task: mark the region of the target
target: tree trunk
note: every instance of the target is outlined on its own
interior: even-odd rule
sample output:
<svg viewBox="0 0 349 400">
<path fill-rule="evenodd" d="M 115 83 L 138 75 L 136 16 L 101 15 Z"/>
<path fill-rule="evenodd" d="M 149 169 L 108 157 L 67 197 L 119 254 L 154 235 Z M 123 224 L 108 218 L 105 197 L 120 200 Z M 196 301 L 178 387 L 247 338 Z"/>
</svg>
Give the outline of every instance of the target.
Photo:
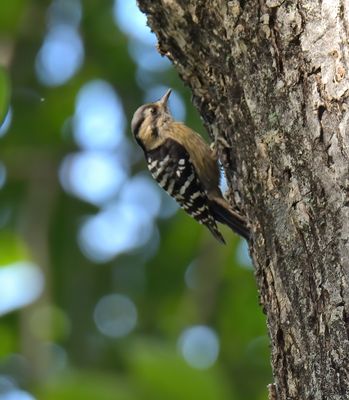
<svg viewBox="0 0 349 400">
<path fill-rule="evenodd" d="M 158 37 L 160 52 L 171 59 L 184 82 L 192 89 L 194 101 L 212 138 L 216 140 L 222 162 L 226 171 L 232 202 L 247 215 L 253 234 L 250 249 L 254 261 L 261 302 L 267 316 L 272 349 L 272 365 L 275 382 L 270 389 L 270 399 L 349 399 L 349 297 L 349 253 L 348 249 L 349 227 L 349 169 L 348 150 L 349 142 L 348 79 L 349 0 L 313 0 L 306 1 L 258 0 L 139 0 L 140 8 L 147 14 L 149 25 Z"/>
</svg>

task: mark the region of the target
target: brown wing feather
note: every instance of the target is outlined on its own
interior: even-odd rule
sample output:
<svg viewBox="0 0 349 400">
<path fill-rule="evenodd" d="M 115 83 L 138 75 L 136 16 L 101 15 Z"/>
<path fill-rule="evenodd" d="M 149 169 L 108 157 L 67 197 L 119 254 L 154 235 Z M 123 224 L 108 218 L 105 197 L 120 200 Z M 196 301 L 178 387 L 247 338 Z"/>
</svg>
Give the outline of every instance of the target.
<svg viewBox="0 0 349 400">
<path fill-rule="evenodd" d="M 218 229 L 215 218 L 212 213 L 209 199 L 189 155 L 184 146 L 175 140 L 171 139 L 167 139 L 159 148 L 147 153 L 147 157 L 148 167 L 153 177 L 165 191 L 174 198 L 183 209 L 200 223 L 205 225 L 220 242 L 224 243 L 224 239 Z"/>
<path fill-rule="evenodd" d="M 187 150 L 190 155 L 190 158 L 196 170 L 200 180 L 204 186 L 207 193 L 217 193 L 217 189 L 219 188 L 220 178 L 220 174 L 218 164 L 210 147 L 199 134 L 187 127 L 183 124 L 178 122 L 173 122 L 171 128 L 174 127 L 166 133 L 170 137 L 179 143 Z"/>
</svg>

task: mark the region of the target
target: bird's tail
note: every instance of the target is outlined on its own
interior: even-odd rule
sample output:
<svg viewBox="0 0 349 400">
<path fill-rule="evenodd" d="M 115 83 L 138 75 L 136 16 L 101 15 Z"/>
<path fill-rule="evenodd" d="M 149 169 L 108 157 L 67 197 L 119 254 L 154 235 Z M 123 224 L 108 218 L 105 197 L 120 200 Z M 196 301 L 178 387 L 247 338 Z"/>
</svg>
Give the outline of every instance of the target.
<svg viewBox="0 0 349 400">
<path fill-rule="evenodd" d="M 223 236 L 218 229 L 216 225 L 216 223 L 213 224 L 215 225 L 209 224 L 206 225 L 216 239 L 222 244 L 226 244 L 226 243 Z"/>
<path fill-rule="evenodd" d="M 216 220 L 228 226 L 235 232 L 244 238 L 248 241 L 250 238 L 250 232 L 247 226 L 245 218 L 240 215 L 236 212 L 231 209 L 227 201 L 223 198 L 212 198 L 211 201 L 211 209 L 213 213 Z"/>
</svg>

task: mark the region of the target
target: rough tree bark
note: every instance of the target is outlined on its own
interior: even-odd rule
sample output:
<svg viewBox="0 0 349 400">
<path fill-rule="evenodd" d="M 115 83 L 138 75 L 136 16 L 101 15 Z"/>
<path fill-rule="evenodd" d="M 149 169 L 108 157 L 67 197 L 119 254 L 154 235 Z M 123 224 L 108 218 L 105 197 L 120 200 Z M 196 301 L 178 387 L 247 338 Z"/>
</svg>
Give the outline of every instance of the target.
<svg viewBox="0 0 349 400">
<path fill-rule="evenodd" d="M 349 209 L 349 150 L 349 72 L 348 68 L 349 0 L 231 0 L 139 0 L 139 6 L 147 14 L 149 25 L 158 37 L 160 52 L 170 58 L 183 80 L 192 89 L 194 101 L 212 138 L 219 139 L 218 148 L 229 181 L 232 200 L 248 217 L 253 233 L 250 249 L 254 261 L 261 302 L 266 313 L 272 348 L 272 363 L 275 382 L 270 389 L 270 398 L 285 399 L 349 399 L 349 319 L 349 253 L 348 249 L 349 229 L 348 219 Z"/>
</svg>

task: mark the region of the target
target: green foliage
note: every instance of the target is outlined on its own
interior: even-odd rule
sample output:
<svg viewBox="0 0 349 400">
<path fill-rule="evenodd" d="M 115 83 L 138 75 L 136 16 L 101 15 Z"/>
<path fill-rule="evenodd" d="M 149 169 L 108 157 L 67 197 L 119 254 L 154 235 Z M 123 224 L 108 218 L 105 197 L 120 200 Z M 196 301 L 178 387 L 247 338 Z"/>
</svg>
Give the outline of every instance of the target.
<svg viewBox="0 0 349 400">
<path fill-rule="evenodd" d="M 160 400 L 166 398 L 170 400 L 174 400 L 186 398 L 208 400 L 230 399 L 234 400 L 236 397 L 232 394 L 232 390 L 224 379 L 223 374 L 217 369 L 208 370 L 204 371 L 196 370 L 188 366 L 175 349 L 172 349 L 158 341 L 154 343 L 148 342 L 139 342 L 133 347 L 131 355 L 131 370 L 142 391 L 142 399 Z"/>
<path fill-rule="evenodd" d="M 2 250 L 0 254 L 0 268 L 9 264 L 25 259 L 29 259 L 29 251 L 24 241 L 16 234 L 12 231 L 7 230 L 3 230 L 0 234 L 0 247 Z"/>
<path fill-rule="evenodd" d="M 102 374 L 96 371 L 84 372 L 77 372 L 72 370 L 58 376 L 54 379 L 47 382 L 38 390 L 37 394 L 38 398 L 48 400 L 107 400 L 135 400 L 140 398 L 128 383 L 120 379 L 115 379 L 115 376 L 111 374 Z"/>
<path fill-rule="evenodd" d="M 1 125 L 3 121 L 8 110 L 9 105 L 10 91 L 10 85 L 8 77 L 6 72 L 5 69 L 0 67 L 0 125 Z"/>
<path fill-rule="evenodd" d="M 25 0 L 13 0 L 10 2 L 5 2 L 1 5 L 0 22 L 0 34 L 9 34 L 14 35 L 19 27 L 20 19 L 23 14 L 25 4 Z"/>
</svg>

